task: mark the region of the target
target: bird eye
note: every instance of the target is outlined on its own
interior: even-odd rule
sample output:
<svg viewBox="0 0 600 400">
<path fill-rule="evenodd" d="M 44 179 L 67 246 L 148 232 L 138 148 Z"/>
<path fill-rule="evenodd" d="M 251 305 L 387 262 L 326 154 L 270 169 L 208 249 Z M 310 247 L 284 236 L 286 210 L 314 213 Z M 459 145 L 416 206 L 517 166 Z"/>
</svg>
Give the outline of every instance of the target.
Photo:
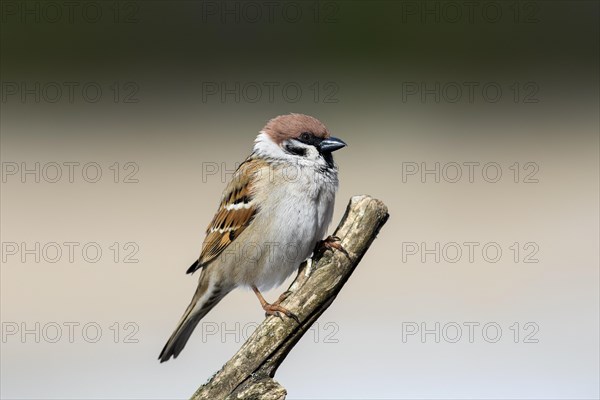
<svg viewBox="0 0 600 400">
<path fill-rule="evenodd" d="M 310 140 L 311 136 L 312 135 L 308 132 L 302 132 L 300 136 L 300 140 L 305 142 Z"/>
</svg>

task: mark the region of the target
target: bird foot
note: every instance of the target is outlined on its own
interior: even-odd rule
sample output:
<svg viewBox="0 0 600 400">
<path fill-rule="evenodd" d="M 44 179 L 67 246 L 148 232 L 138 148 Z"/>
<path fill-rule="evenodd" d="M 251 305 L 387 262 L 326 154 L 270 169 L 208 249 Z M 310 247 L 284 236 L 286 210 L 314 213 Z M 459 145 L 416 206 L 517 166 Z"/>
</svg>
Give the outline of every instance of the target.
<svg viewBox="0 0 600 400">
<path fill-rule="evenodd" d="M 283 321 L 283 315 L 293 319 L 300 325 L 300 319 L 293 313 L 287 309 L 280 305 L 292 292 L 288 290 L 279 296 L 278 300 L 271 304 L 266 301 L 258 289 L 254 285 L 252 288 L 259 300 L 263 309 L 265 312 L 265 316 L 274 315 L 282 319 Z"/>
<path fill-rule="evenodd" d="M 272 304 L 266 304 L 262 307 L 265 311 L 265 316 L 274 315 L 283 320 L 283 314 L 290 318 L 294 319 L 300 325 L 300 319 L 293 313 L 276 302 Z"/>
<path fill-rule="evenodd" d="M 279 296 L 278 300 L 273 303 L 273 305 L 278 305 L 286 299 L 292 294 L 292 291 L 288 290 L 287 290 Z"/>
<path fill-rule="evenodd" d="M 330 235 L 323 240 L 319 241 L 315 247 L 314 251 L 315 255 L 322 256 L 325 251 L 335 249 L 341 252 L 348 257 L 350 257 L 348 253 L 341 244 L 341 240 L 339 237 Z"/>
</svg>

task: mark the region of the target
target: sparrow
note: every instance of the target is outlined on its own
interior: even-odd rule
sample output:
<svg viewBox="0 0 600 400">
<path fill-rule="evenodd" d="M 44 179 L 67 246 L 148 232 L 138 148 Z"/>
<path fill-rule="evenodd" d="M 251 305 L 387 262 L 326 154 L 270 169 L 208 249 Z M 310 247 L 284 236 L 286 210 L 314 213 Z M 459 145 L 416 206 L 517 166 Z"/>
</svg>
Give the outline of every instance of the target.
<svg viewBox="0 0 600 400">
<path fill-rule="evenodd" d="M 197 289 L 191 301 L 159 356 L 161 363 L 179 355 L 199 322 L 220 301 L 236 287 L 247 287 L 254 291 L 266 315 L 287 316 L 297 320 L 296 316 L 279 304 L 290 294 L 286 291 L 272 305 L 265 300 L 260 292 L 280 285 L 320 246 L 339 248 L 334 243 L 339 239 L 332 237 L 324 238 L 333 214 L 335 196 L 338 186 L 338 170 L 331 153 L 346 146 L 345 142 L 332 136 L 323 123 L 311 116 L 293 113 L 270 119 L 255 139 L 252 153 L 237 169 L 223 192 L 218 210 L 207 229 L 199 258 L 187 270 L 188 275 L 200 270 Z"/>
</svg>

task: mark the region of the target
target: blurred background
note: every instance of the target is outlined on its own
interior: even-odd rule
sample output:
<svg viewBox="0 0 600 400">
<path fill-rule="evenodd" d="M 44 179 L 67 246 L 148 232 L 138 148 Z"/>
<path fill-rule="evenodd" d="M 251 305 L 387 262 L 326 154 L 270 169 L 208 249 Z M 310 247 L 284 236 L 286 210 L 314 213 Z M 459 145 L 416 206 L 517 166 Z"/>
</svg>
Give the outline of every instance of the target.
<svg viewBox="0 0 600 400">
<path fill-rule="evenodd" d="M 289 355 L 275 376 L 292 399 L 549 398 L 589 399 L 599 397 L 599 185 L 599 4 L 592 1 L 465 2 L 425 1 L 157 1 L 2 1 L 1 6 L 1 245 L 1 397 L 8 399 L 146 399 L 187 398 L 230 358 L 264 317 L 255 295 L 245 290 L 234 291 L 205 318 L 178 359 L 160 365 L 156 358 L 194 292 L 197 278 L 183 274 L 199 252 L 204 233 L 232 171 L 250 153 L 255 136 L 269 118 L 294 111 L 317 117 L 350 146 L 335 154 L 341 175 L 332 232 L 352 195 L 369 194 L 387 203 L 391 218 L 334 303 Z M 273 301 L 286 285 L 265 294 Z"/>
</svg>

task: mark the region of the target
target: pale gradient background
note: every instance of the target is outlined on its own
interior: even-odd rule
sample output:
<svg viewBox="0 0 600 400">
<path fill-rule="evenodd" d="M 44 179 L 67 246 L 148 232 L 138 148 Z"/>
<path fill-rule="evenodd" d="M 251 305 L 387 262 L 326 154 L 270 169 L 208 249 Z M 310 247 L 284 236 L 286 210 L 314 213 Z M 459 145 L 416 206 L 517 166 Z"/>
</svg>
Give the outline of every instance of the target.
<svg viewBox="0 0 600 400">
<path fill-rule="evenodd" d="M 317 116 L 350 145 L 336 154 L 341 182 L 333 224 L 337 224 L 351 195 L 367 193 L 386 202 L 391 218 L 331 308 L 320 318 L 318 341 L 313 330 L 292 351 L 275 376 L 293 399 L 494 398 L 599 398 L 599 234 L 598 4 L 594 2 L 536 2 L 538 23 L 516 24 L 508 18 L 499 23 L 403 23 L 397 2 L 337 2 L 336 23 L 204 24 L 196 2 L 156 2 L 138 3 L 137 24 L 115 24 L 108 18 L 98 23 L 22 23 L 13 19 L 2 21 L 1 82 L 99 82 L 106 92 L 98 103 L 60 101 L 54 104 L 9 98 L 1 103 L 1 162 L 98 162 L 104 177 L 93 185 L 76 175 L 75 182 L 37 183 L 9 175 L 1 190 L 2 243 L 98 242 L 105 252 L 98 263 L 86 263 L 77 252 L 74 264 L 64 255 L 57 264 L 7 255 L 1 269 L 1 318 L 3 324 L 98 323 L 104 332 L 98 343 L 87 343 L 76 329 L 74 344 L 68 341 L 66 328 L 57 344 L 9 335 L 1 343 L 1 397 L 8 399 L 144 399 L 187 398 L 242 345 L 233 334 L 204 338 L 198 329 L 179 359 L 160 365 L 156 358 L 195 289 L 196 278 L 183 274 L 198 252 L 205 228 L 213 214 L 225 183 L 217 175 L 202 181 L 202 163 L 224 163 L 230 170 L 249 153 L 254 137 L 266 120 L 281 113 L 300 112 Z M 497 82 L 505 90 L 499 103 L 488 103 L 478 95 L 473 103 L 402 101 L 402 82 Z M 253 103 L 202 99 L 202 82 L 298 82 L 304 90 L 301 100 L 293 104 L 278 96 Z M 487 183 L 478 172 L 474 182 L 421 182 L 417 175 L 402 181 L 402 163 L 469 162 L 499 162 L 504 174 L 498 183 Z M 459 263 L 398 257 L 403 242 L 470 242 L 498 242 L 504 251 L 499 263 L 486 262 L 479 251 L 471 264 L 464 253 Z M 402 342 L 402 327 L 404 323 L 497 322 L 503 329 L 501 340 L 488 344 L 477 329 L 473 343 L 464 335 L 457 344 L 412 336 Z M 205 320 L 234 331 L 236 324 L 259 323 L 264 316 L 252 292 L 240 290 L 229 295 Z M 138 104 L 113 103 L 108 88 L 113 81 L 138 83 Z M 113 243 L 137 242 L 139 263 L 115 263 L 108 247 Z M 508 87 L 515 82 L 536 82 L 538 103 L 514 103 Z M 136 162 L 138 183 L 113 183 L 110 164 Z M 539 183 L 513 183 L 511 164 L 537 163 Z M 509 245 L 536 242 L 538 263 L 515 263 Z M 308 86 L 315 82 L 337 84 L 336 104 L 315 101 Z M 137 323 L 136 343 L 114 343 L 112 323 Z M 523 324 L 536 323 L 538 343 L 523 343 Z M 520 343 L 514 343 L 510 325 L 521 323 Z M 266 294 L 274 300 L 283 287 Z M 507 2 L 496 2 L 508 13 Z"/>
</svg>

